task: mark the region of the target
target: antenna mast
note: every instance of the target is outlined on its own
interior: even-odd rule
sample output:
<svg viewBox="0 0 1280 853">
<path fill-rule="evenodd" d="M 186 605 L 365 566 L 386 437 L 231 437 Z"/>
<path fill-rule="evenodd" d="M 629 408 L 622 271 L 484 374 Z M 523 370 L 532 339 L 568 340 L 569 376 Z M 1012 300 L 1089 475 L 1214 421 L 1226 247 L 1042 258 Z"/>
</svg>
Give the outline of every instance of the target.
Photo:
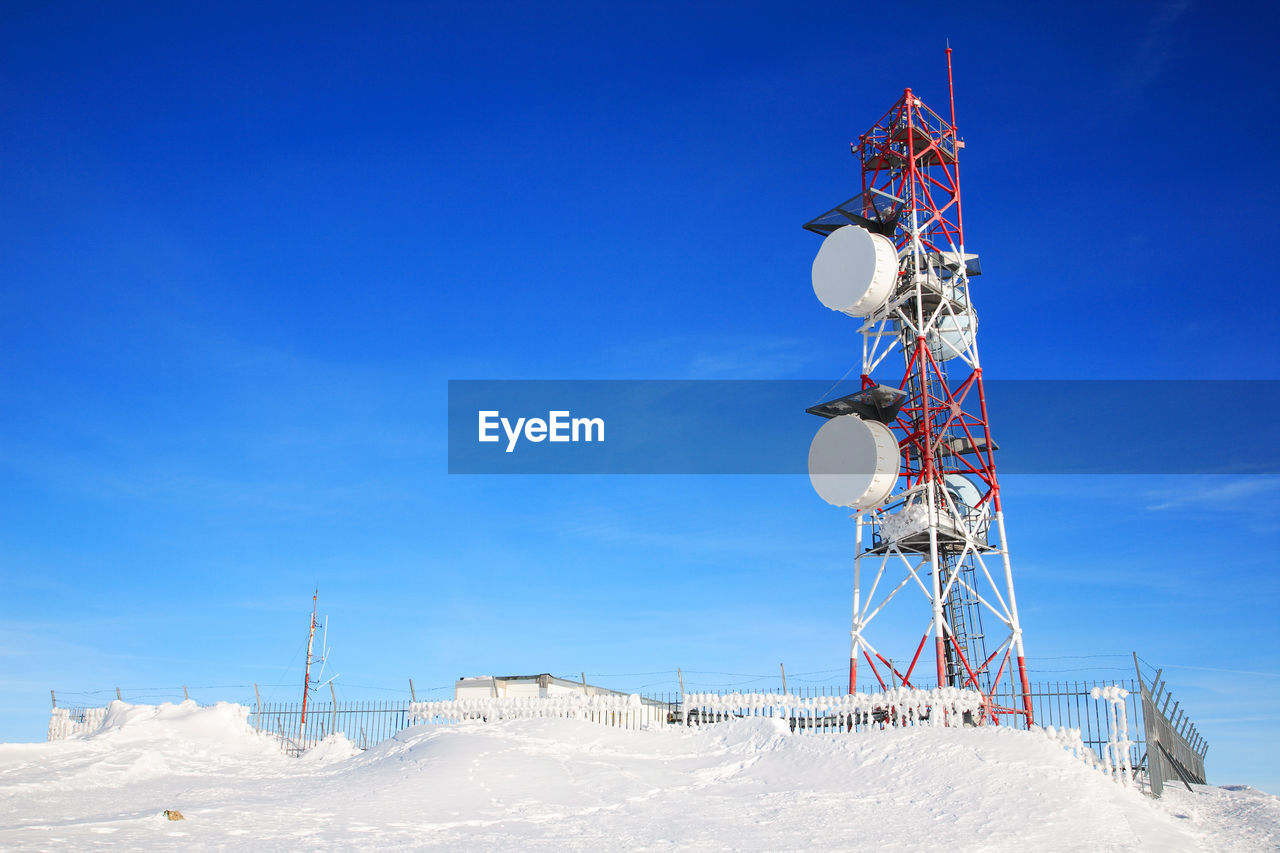
<svg viewBox="0 0 1280 853">
<path fill-rule="evenodd" d="M 947 63 L 951 126 L 954 135 L 956 131 L 955 110 L 954 85 L 953 82 L 951 57 L 952 50 L 949 45 L 949 38 L 945 50 Z"/>
<path fill-rule="evenodd" d="M 312 660 L 313 645 L 317 619 L 317 610 L 318 588 L 313 594 L 313 610 L 311 616 L 304 677 L 304 689 L 302 699 L 302 703 L 299 738 L 302 739 L 305 731 L 307 705 L 310 688 L 310 671 Z"/>
</svg>

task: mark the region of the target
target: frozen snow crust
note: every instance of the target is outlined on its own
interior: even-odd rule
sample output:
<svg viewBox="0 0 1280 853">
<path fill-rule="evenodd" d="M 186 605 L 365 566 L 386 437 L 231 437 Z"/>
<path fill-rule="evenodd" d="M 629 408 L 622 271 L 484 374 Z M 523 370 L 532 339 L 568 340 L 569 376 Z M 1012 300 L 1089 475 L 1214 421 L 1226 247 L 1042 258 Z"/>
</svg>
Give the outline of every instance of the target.
<svg viewBox="0 0 1280 853">
<path fill-rule="evenodd" d="M 1248 788 L 1174 792 L 1157 803 L 1091 769 L 1043 734 L 998 728 L 911 727 L 849 735 L 792 734 L 780 720 L 758 717 L 699 727 L 665 727 L 647 731 L 618 729 L 573 719 L 533 719 L 416 726 L 362 754 L 340 741 L 330 741 L 300 760 L 283 756 L 272 739 L 250 729 L 243 706 L 135 706 L 113 702 L 97 732 L 46 744 L 0 744 L 0 849 L 382 849 L 393 848 L 580 850 L 621 849 L 823 849 L 1259 850 L 1280 847 L 1280 799 Z M 173 823 L 160 816 L 164 809 L 179 809 L 187 819 Z"/>
</svg>

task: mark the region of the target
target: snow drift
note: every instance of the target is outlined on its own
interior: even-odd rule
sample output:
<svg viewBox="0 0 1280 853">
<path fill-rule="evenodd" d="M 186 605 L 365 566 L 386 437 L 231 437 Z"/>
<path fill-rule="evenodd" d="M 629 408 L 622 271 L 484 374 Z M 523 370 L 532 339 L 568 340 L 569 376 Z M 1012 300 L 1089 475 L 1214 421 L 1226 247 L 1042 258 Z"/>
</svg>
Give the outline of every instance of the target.
<svg viewBox="0 0 1280 853">
<path fill-rule="evenodd" d="M 1280 800 L 1257 791 L 1206 788 L 1194 797 L 1182 790 L 1155 802 L 1091 769 L 1043 734 L 999 728 L 909 727 L 856 735 L 792 734 L 781 720 L 759 717 L 712 725 L 633 731 L 571 719 L 538 719 L 414 727 L 362 754 L 335 740 L 299 760 L 283 756 L 272 738 L 252 731 L 240 706 L 131 706 L 114 702 L 98 732 L 47 744 L 0 744 L 0 848 L 383 849 L 389 847 L 574 850 L 632 848 L 774 849 L 1147 849 L 1152 850 L 1273 849 L 1280 844 Z M 172 823 L 160 816 L 164 809 L 179 809 L 187 819 Z"/>
</svg>

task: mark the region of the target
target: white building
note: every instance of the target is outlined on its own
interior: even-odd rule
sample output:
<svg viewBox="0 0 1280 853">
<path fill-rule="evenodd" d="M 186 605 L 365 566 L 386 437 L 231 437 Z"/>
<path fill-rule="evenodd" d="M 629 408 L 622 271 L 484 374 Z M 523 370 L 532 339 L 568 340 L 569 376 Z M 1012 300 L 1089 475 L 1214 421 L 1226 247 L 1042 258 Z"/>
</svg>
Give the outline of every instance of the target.
<svg viewBox="0 0 1280 853">
<path fill-rule="evenodd" d="M 549 697 L 573 694 L 590 696 L 601 695 L 626 696 L 631 694 L 588 684 L 583 681 L 571 681 L 544 673 L 536 675 L 463 677 L 455 682 L 455 699 Z M 643 704 L 657 706 L 666 704 L 647 698 L 642 698 Z"/>
</svg>

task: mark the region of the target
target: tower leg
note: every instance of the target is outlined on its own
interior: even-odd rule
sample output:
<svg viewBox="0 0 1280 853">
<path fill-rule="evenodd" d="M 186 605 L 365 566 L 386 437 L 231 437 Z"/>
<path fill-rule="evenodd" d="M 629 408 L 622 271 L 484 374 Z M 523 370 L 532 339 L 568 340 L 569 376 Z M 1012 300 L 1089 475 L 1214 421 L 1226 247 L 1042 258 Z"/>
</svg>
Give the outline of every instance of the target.
<svg viewBox="0 0 1280 853">
<path fill-rule="evenodd" d="M 1027 727 L 1029 728 L 1034 724 L 1033 715 L 1033 710 L 1029 685 L 1025 662 L 1025 658 L 1021 647 L 1022 644 L 1019 638 L 1018 645 L 1017 665 L 1019 672 L 1021 687 L 1023 694 L 1023 704 L 1026 715 Z"/>
<path fill-rule="evenodd" d="M 947 687 L 945 636 L 943 611 L 941 563 L 937 538 L 937 511 L 935 502 L 935 485 L 930 479 L 927 490 L 928 510 L 932 520 L 930 528 L 930 549 L 933 615 L 933 625 L 935 640 L 935 651 L 937 674 L 937 683 L 939 687 Z"/>
<path fill-rule="evenodd" d="M 862 555 L 863 529 L 865 522 L 863 516 L 859 515 L 856 520 L 854 572 L 850 658 L 848 691 L 850 695 L 856 693 L 857 658 L 861 611 L 860 583 L 860 574 Z"/>
<path fill-rule="evenodd" d="M 1025 661 L 1025 655 L 1009 556 L 1009 547 L 1002 510 L 998 502 L 999 494 L 997 490 L 995 518 L 1000 537 L 1009 613 L 1011 617 L 1020 686 L 1023 694 L 1023 706 L 1026 716 L 1026 723 L 1029 728 L 1034 722 L 1031 696 Z"/>
</svg>

